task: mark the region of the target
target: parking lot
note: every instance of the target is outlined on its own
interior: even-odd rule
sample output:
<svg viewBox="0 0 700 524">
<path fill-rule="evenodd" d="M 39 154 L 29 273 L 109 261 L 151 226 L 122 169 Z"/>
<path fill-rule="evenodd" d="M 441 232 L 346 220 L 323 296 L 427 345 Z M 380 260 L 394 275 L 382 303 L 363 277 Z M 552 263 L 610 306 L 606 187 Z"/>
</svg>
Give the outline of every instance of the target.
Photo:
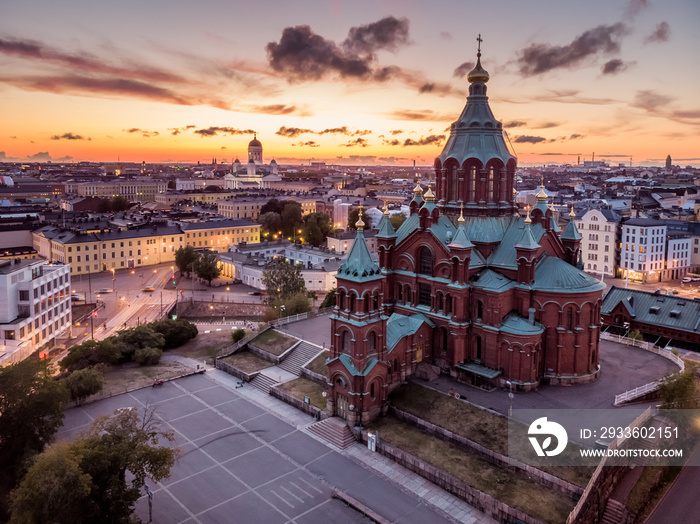
<svg viewBox="0 0 700 524">
<path fill-rule="evenodd" d="M 174 444 L 181 449 L 182 455 L 166 481 L 150 486 L 153 491 L 153 523 L 309 523 L 334 523 L 369 522 L 363 515 L 331 496 L 335 488 L 342 490 L 391 521 L 404 523 L 449 522 L 445 518 L 389 481 L 279 418 L 264 408 L 247 400 L 235 391 L 217 384 L 204 374 L 169 382 L 157 388 L 148 388 L 68 410 L 58 439 L 69 439 L 88 427 L 94 418 L 124 407 L 135 407 L 141 411 L 148 406 L 154 407 L 164 429 L 173 428 L 176 436 Z M 137 502 L 136 513 L 144 522 L 148 522 L 148 499 L 144 496 Z"/>
</svg>

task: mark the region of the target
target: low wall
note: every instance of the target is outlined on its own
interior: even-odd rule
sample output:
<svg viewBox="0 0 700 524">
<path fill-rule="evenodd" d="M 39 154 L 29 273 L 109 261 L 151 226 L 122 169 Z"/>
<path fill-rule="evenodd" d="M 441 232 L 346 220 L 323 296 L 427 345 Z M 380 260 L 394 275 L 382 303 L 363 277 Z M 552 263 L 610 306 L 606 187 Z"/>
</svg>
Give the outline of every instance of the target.
<svg viewBox="0 0 700 524">
<path fill-rule="evenodd" d="M 328 382 L 328 377 L 325 376 L 312 371 L 304 367 L 301 367 L 301 376 L 321 385 L 327 386 Z"/>
<path fill-rule="evenodd" d="M 247 373 L 243 371 L 229 363 L 224 361 L 223 359 L 217 358 L 215 364 L 216 369 L 221 370 L 246 382 L 250 382 L 259 372 Z"/>
<path fill-rule="evenodd" d="M 487 448 L 473 441 L 439 426 L 426 421 L 416 416 L 391 406 L 390 411 L 397 419 L 407 422 L 434 436 L 468 449 L 493 464 L 516 471 L 530 478 L 541 485 L 562 493 L 576 500 L 583 494 L 584 489 L 543 471 L 503 455 Z"/>
<path fill-rule="evenodd" d="M 310 404 L 305 403 L 304 401 L 292 396 L 286 392 L 280 389 L 276 386 L 270 387 L 270 395 L 314 417 L 319 420 L 325 419 L 328 415 L 325 411 Z"/>
<path fill-rule="evenodd" d="M 504 524 L 543 524 L 543 522 L 492 497 L 470 486 L 464 482 L 416 457 L 384 442 L 380 438 L 376 448 L 378 452 L 411 471 L 416 473 L 463 500 L 483 513 Z M 367 441 L 367 431 L 363 430 L 363 442 Z"/>
</svg>

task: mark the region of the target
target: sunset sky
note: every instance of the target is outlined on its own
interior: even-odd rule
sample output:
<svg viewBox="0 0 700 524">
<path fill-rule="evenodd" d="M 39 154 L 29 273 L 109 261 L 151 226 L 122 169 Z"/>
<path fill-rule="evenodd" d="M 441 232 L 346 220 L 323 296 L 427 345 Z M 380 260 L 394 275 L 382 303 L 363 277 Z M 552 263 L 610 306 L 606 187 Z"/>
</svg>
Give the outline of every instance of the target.
<svg viewBox="0 0 700 524">
<path fill-rule="evenodd" d="M 0 160 L 65 160 L 176 162 L 246 159 L 246 148 L 254 130 L 263 144 L 265 161 L 300 162 L 430 164 L 443 147 L 449 124 L 460 115 L 467 91 L 466 75 L 476 58 L 476 36 L 482 33 L 482 64 L 492 77 L 487 89 L 494 114 L 506 127 L 521 165 L 568 162 L 592 158 L 643 165 L 661 165 L 669 153 L 677 165 L 700 164 L 700 4 L 697 0 L 571 1 L 372 0 L 222 1 L 147 0 L 111 2 L 80 0 L 5 0 L 0 3 Z"/>
</svg>

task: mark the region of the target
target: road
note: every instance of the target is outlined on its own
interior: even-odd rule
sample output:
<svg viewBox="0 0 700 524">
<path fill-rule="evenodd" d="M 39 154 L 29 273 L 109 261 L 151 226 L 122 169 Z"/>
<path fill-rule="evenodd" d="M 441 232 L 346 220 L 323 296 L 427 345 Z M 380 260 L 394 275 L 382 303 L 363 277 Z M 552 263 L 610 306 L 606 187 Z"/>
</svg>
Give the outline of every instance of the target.
<svg viewBox="0 0 700 524">
<path fill-rule="evenodd" d="M 220 281 L 213 282 L 218 287 L 210 287 L 193 279 L 182 277 L 179 272 L 174 272 L 174 267 L 168 263 L 146 268 L 116 270 L 113 277 L 112 272 L 105 272 L 93 275 L 75 275 L 72 280 L 72 292 L 84 294 L 87 302 L 103 303 L 104 307 L 100 308 L 96 317 L 92 317 L 92 328 L 89 319 L 78 326 L 74 325 L 72 331 L 72 339 L 69 346 L 79 342 L 90 336 L 93 331 L 95 340 L 101 340 L 115 334 L 119 330 L 155 320 L 167 312 L 176 303 L 176 296 L 180 299 L 219 302 L 260 303 L 263 297 L 249 294 L 258 291 L 248 286 Z M 152 287 L 153 291 L 142 291 Z M 176 276 L 174 286 L 172 275 Z"/>
<path fill-rule="evenodd" d="M 646 522 L 648 524 L 672 524 L 695 521 L 700 513 L 700 499 L 697 495 L 697 488 L 700 483 L 700 447 L 697 447 L 691 456 L 689 463 L 694 465 L 685 466 L 675 481 Z"/>
</svg>

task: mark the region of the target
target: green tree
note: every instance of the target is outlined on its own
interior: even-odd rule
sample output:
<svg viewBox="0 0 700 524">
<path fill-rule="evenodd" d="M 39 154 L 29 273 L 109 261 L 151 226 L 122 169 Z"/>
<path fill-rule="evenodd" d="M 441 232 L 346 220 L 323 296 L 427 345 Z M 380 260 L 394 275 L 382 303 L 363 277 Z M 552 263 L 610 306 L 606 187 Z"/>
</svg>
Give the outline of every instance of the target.
<svg viewBox="0 0 700 524">
<path fill-rule="evenodd" d="M 336 288 L 332 288 L 325 296 L 323 301 L 319 307 L 319 309 L 322 309 L 330 307 L 334 307 L 336 304 L 336 298 L 337 293 Z"/>
<path fill-rule="evenodd" d="M 111 211 L 116 212 L 127 210 L 129 206 L 129 202 L 127 198 L 118 194 L 117 196 L 113 197 L 111 201 Z"/>
<path fill-rule="evenodd" d="M 347 229 L 356 230 L 356 224 L 359 219 L 359 209 L 354 209 L 356 210 L 351 211 L 348 217 Z M 371 217 L 367 216 L 363 211 L 362 219 L 365 224 L 364 229 L 371 229 L 372 226 Z"/>
<path fill-rule="evenodd" d="M 698 367 L 687 365 L 685 371 L 665 376 L 659 388 L 659 393 L 662 400 L 662 409 L 697 409 L 700 405 L 700 401 L 695 380 L 695 374 Z"/>
<path fill-rule="evenodd" d="M 39 455 L 19 486 L 11 495 L 12 524 L 24 524 L 49 522 L 57 524 L 69 524 L 83 522 L 84 514 L 92 510 L 89 498 L 92 480 L 80 467 L 81 456 L 77 454 L 76 446 L 67 442 L 52 445 Z"/>
<path fill-rule="evenodd" d="M 268 264 L 265 270 L 263 271 L 262 282 L 266 289 L 267 293 L 267 301 L 269 305 L 283 302 L 289 297 L 298 293 L 307 293 L 305 282 L 301 274 L 302 266 L 288 263 L 282 258 L 277 258 Z"/>
<path fill-rule="evenodd" d="M 131 515 L 147 477 L 157 482 L 167 478 L 178 454 L 176 450 L 158 444 L 160 438 L 173 442 L 173 432 L 160 432 L 152 411 L 148 409 L 141 418 L 135 408 L 119 409 L 110 417 L 100 417 L 94 421 L 90 430 L 74 442 L 54 445 L 37 459 L 19 486 L 12 494 L 12 523 L 50 522 L 84 524 L 99 522 L 106 524 L 129 524 L 133 522 Z M 39 501 L 35 490 L 44 495 Z M 42 515 L 51 515 L 47 521 Z"/>
<path fill-rule="evenodd" d="M 235 343 L 245 338 L 246 334 L 244 329 L 236 329 L 231 333 L 232 341 Z"/>
<path fill-rule="evenodd" d="M 72 372 L 63 382 L 70 392 L 71 398 L 79 403 L 83 399 L 88 397 L 102 390 L 104 383 L 104 377 L 100 372 L 93 368 L 86 368 Z"/>
<path fill-rule="evenodd" d="M 69 398 L 69 394 L 64 385 L 54 379 L 45 361 L 27 359 L 16 364 L 0 368 L 0 495 L 0 521 L 7 508 L 6 494 L 15 485 L 24 461 L 43 450 L 45 445 L 52 439 L 63 420 L 63 405 Z"/>
<path fill-rule="evenodd" d="M 261 215 L 271 212 L 281 216 L 283 206 L 282 202 L 278 199 L 274 198 L 271 199 L 265 204 L 261 207 L 260 212 Z"/>
<path fill-rule="evenodd" d="M 282 219 L 280 214 L 273 212 L 267 212 L 259 215 L 258 220 L 262 227 L 263 231 L 263 236 L 266 232 L 270 237 L 278 232 L 276 231 L 281 231 L 282 225 Z"/>
<path fill-rule="evenodd" d="M 188 245 L 177 249 L 175 253 L 175 263 L 181 273 L 185 273 L 189 276 L 192 271 L 195 264 L 199 258 L 199 254 L 195 250 L 193 246 Z"/>
<path fill-rule="evenodd" d="M 162 349 L 150 347 L 144 347 L 136 350 L 134 354 L 134 360 L 141 366 L 154 365 L 158 364 L 163 353 Z"/>
<path fill-rule="evenodd" d="M 394 229 L 395 230 L 399 230 L 398 229 L 403 223 L 407 218 L 405 214 L 401 213 L 392 214 L 389 218 L 391 224 Z"/>
<path fill-rule="evenodd" d="M 111 210 L 111 200 L 107 198 L 100 199 L 98 203 L 97 208 L 98 213 L 109 213 Z"/>
<path fill-rule="evenodd" d="M 147 325 L 158 333 L 162 334 L 164 338 L 164 350 L 175 348 L 180 346 L 199 335 L 197 326 L 184 319 L 164 319 L 162 320 L 153 322 Z"/>
<path fill-rule="evenodd" d="M 629 331 L 628 337 L 634 340 L 643 341 L 644 339 L 642 333 L 638 330 L 634 330 L 630 332 Z"/>
<path fill-rule="evenodd" d="M 138 349 L 149 348 L 153 348 L 162 349 L 165 344 L 165 339 L 163 335 L 154 331 L 149 325 L 143 325 L 120 331 L 117 337 L 116 342 L 121 351 L 123 361 L 130 361 L 134 359 L 135 353 Z"/>
<path fill-rule="evenodd" d="M 288 316 L 295 315 L 307 312 L 311 310 L 311 303 L 308 294 L 304 292 L 297 293 L 286 298 L 283 303 L 285 307 L 283 316 Z"/>
<path fill-rule="evenodd" d="M 301 204 L 291 200 L 283 201 L 283 208 L 281 214 L 281 219 L 282 225 L 281 229 L 286 237 L 293 237 L 295 230 L 299 228 L 303 225 Z"/>
<path fill-rule="evenodd" d="M 330 217 L 324 213 L 310 213 L 305 218 L 305 224 L 302 235 L 305 240 L 310 244 L 314 246 L 319 246 L 324 245 L 327 237 L 331 230 Z"/>
<path fill-rule="evenodd" d="M 209 286 L 211 286 L 211 281 L 219 277 L 221 270 L 217 260 L 217 254 L 213 252 L 205 252 L 200 257 L 195 266 L 195 272 L 198 277 L 208 282 Z"/>
<path fill-rule="evenodd" d="M 113 365 L 117 363 L 121 356 L 121 351 L 110 338 L 100 341 L 88 340 L 78 345 L 71 347 L 68 353 L 59 363 L 60 368 L 63 370 L 73 371 L 101 364 Z"/>
</svg>

